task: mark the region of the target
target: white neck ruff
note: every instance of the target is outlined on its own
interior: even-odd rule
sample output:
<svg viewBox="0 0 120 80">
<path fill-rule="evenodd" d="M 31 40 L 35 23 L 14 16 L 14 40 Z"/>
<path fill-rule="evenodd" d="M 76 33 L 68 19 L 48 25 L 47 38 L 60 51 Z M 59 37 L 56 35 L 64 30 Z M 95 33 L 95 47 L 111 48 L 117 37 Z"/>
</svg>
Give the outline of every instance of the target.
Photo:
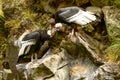
<svg viewBox="0 0 120 80">
<path fill-rule="evenodd" d="M 62 27 L 62 23 L 56 23 L 55 26 L 55 28 Z"/>
<path fill-rule="evenodd" d="M 51 30 L 48 30 L 47 33 L 50 37 L 52 32 L 51 31 Z"/>
</svg>

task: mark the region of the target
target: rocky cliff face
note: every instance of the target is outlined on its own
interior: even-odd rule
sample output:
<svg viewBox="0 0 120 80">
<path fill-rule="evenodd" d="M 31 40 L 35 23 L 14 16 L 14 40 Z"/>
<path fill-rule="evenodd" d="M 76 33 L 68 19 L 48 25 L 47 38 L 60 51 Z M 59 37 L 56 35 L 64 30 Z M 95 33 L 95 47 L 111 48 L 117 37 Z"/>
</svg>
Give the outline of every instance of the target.
<svg viewBox="0 0 120 80">
<path fill-rule="evenodd" d="M 119 80 L 120 78 L 120 29 L 119 14 L 120 10 L 119 8 L 120 4 L 120 0 L 64 0 L 12 0 L 4 0 L 0 1 L 0 67 L 0 80 Z M 18 48 L 13 45 L 13 43 L 21 34 L 27 30 L 34 31 L 32 30 L 43 29 L 47 29 L 51 27 L 54 27 L 54 24 L 52 23 L 54 19 L 53 14 L 54 16 L 55 11 L 62 7 L 66 7 L 69 6 L 80 6 L 84 8 L 88 11 L 94 12 L 97 16 L 97 20 L 94 22 L 85 26 L 84 28 L 81 28 L 81 26 L 77 25 L 76 26 L 78 30 L 75 34 L 75 35 L 71 37 L 67 34 L 71 32 L 66 33 L 62 32 L 58 32 L 50 41 L 46 41 L 38 53 L 39 58 L 38 60 L 34 62 L 30 62 L 30 56 L 28 56 L 19 63 L 17 63 L 18 52 Z M 69 29 L 70 25 L 65 25 L 66 29 Z"/>
</svg>

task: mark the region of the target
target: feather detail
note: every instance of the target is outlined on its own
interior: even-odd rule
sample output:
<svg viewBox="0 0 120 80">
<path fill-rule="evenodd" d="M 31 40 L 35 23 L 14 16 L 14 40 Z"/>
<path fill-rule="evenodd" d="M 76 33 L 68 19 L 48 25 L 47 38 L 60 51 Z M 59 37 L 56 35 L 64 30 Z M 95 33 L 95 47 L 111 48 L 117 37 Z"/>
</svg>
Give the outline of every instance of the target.
<svg viewBox="0 0 120 80">
<path fill-rule="evenodd" d="M 96 15 L 95 17 L 94 13 L 87 11 L 85 11 L 78 7 L 73 7 L 75 6 L 71 7 L 62 8 L 55 13 L 58 15 L 58 19 L 60 19 L 60 20 L 65 22 L 68 23 L 75 23 L 81 25 L 85 25 L 91 22 L 96 20 Z"/>
<path fill-rule="evenodd" d="M 31 46 L 36 44 L 36 41 L 32 39 L 33 40 L 23 41 L 21 42 L 23 43 L 19 51 L 18 57 L 19 56 L 26 54 L 28 53 L 26 52 L 24 52 L 26 48 L 26 47 Z M 28 50 L 27 49 L 27 51 L 28 51 Z"/>
<path fill-rule="evenodd" d="M 84 25 L 96 20 L 96 16 L 90 13 L 91 12 L 86 12 L 81 10 L 76 14 L 74 15 L 69 18 L 65 19 L 69 22 L 71 22 L 76 23 L 82 25 Z"/>
<path fill-rule="evenodd" d="M 96 20 L 96 16 L 91 12 L 86 11 L 88 12 L 83 11 L 83 14 L 86 18 L 92 20 L 90 21 L 95 21 Z"/>
<path fill-rule="evenodd" d="M 24 32 L 19 38 L 19 39 L 14 42 L 14 45 L 20 47 L 21 47 L 21 44 L 22 40 L 25 36 L 26 35 L 31 32 L 28 31 L 28 30 Z"/>
</svg>

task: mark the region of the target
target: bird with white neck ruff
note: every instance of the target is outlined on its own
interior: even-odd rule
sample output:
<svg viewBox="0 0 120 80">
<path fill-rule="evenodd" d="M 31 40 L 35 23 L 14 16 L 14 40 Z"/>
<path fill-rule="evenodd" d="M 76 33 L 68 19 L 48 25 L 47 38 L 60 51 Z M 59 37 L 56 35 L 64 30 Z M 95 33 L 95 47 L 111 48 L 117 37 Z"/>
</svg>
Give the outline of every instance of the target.
<svg viewBox="0 0 120 80">
<path fill-rule="evenodd" d="M 64 29 L 61 27 L 63 27 L 62 23 L 65 23 L 69 25 L 69 23 L 72 29 L 72 33 L 71 31 L 71 33 L 69 33 L 69 37 L 74 41 L 75 40 L 76 42 L 75 36 L 75 32 L 74 31 L 76 30 L 73 30 L 74 29 L 76 29 L 76 26 L 73 26 L 76 24 L 81 25 L 82 28 L 86 25 L 94 21 L 96 21 L 97 18 L 95 14 L 91 12 L 87 11 L 85 11 L 79 7 L 73 6 L 72 7 L 60 8 L 55 14 L 55 20 L 56 24 L 55 28 L 60 30 Z"/>
<path fill-rule="evenodd" d="M 51 39 L 49 38 L 53 37 L 56 31 L 54 28 L 50 30 L 37 30 L 30 32 L 27 31 L 22 34 L 19 38 L 19 39 L 15 41 L 14 45 L 18 47 L 19 47 L 18 59 L 18 63 L 24 56 L 28 55 L 32 55 L 31 58 L 32 62 L 33 60 L 33 56 L 35 53 L 35 60 L 37 60 L 37 53 L 42 45 L 43 45 L 45 41 Z"/>
<path fill-rule="evenodd" d="M 54 27 L 62 29 L 63 25 L 62 27 L 62 23 L 70 24 L 71 28 L 76 28 L 76 26 L 73 26 L 76 24 L 81 25 L 82 29 L 86 24 L 92 23 L 90 22 L 96 21 L 97 18 L 95 14 L 91 12 L 87 11 L 85 11 L 79 7 L 73 6 L 72 7 L 60 8 L 55 14 L 55 18 L 56 26 Z"/>
</svg>

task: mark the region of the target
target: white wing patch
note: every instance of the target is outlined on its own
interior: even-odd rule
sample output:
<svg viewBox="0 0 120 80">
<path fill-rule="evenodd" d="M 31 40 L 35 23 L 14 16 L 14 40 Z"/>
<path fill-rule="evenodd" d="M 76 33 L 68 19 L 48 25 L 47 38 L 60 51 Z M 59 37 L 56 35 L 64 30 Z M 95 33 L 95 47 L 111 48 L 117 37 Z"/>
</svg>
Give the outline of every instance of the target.
<svg viewBox="0 0 120 80">
<path fill-rule="evenodd" d="M 66 19 L 68 22 L 72 22 L 77 24 L 84 25 L 96 20 L 96 15 L 95 17 L 94 13 L 86 11 L 88 12 L 86 12 L 82 10 L 78 10 L 80 11 L 76 14 L 72 16 L 71 17 Z"/>
<path fill-rule="evenodd" d="M 14 42 L 14 45 L 20 47 L 21 47 L 21 44 L 22 40 L 25 36 L 26 35 L 31 32 L 28 31 L 28 30 L 24 32 L 19 38 L 19 39 Z"/>
<path fill-rule="evenodd" d="M 31 46 L 36 44 L 36 41 L 33 39 L 26 41 L 22 41 L 21 43 L 22 45 L 19 51 L 18 57 L 19 56 L 20 56 L 28 53 L 30 49 Z M 26 48 L 27 46 L 27 50 Z"/>
<path fill-rule="evenodd" d="M 83 14 L 86 18 L 92 20 L 90 21 L 95 21 L 96 20 L 96 16 L 91 12 L 87 12 L 89 11 L 85 12 L 83 10 Z"/>
</svg>

